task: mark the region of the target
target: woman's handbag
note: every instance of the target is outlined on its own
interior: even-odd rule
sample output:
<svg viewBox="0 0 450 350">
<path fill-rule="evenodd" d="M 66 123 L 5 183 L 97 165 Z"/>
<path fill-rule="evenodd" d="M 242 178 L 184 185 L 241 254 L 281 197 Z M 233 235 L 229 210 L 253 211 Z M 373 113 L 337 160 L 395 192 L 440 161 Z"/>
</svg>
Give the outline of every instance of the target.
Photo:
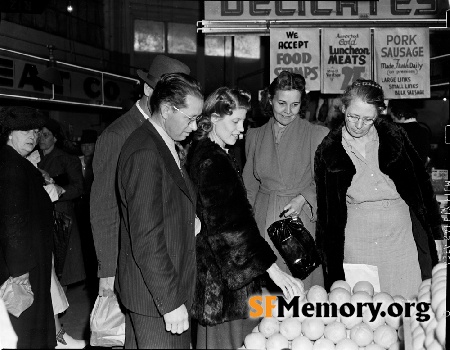
<svg viewBox="0 0 450 350">
<path fill-rule="evenodd" d="M 267 230 L 270 238 L 277 249 L 287 264 L 294 277 L 304 279 L 311 274 L 313 270 L 321 264 L 320 258 L 313 238 L 309 232 L 304 226 L 300 218 L 287 218 L 273 223 Z"/>
<path fill-rule="evenodd" d="M 92 346 L 101 346 L 105 347 L 122 346 L 124 345 L 125 337 L 125 316 L 121 311 L 116 295 L 109 297 L 97 296 L 93 310 L 90 316 L 90 327 L 91 331 L 90 344 Z"/>
<path fill-rule="evenodd" d="M 65 213 L 54 210 L 53 212 L 54 220 L 53 238 L 54 244 L 54 262 L 55 272 L 58 278 L 60 279 L 62 275 L 68 247 L 72 225 L 72 220 L 70 216 Z"/>
</svg>

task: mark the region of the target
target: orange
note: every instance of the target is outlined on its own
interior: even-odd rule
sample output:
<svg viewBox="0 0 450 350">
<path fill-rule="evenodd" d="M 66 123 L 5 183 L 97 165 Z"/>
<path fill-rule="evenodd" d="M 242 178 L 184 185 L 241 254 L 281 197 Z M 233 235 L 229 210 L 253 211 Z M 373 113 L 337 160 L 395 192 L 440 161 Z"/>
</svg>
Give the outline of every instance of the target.
<svg viewBox="0 0 450 350">
<path fill-rule="evenodd" d="M 366 281 L 359 281 L 354 285 L 353 289 L 353 293 L 355 293 L 361 291 L 367 292 L 370 296 L 373 296 L 374 294 L 374 288 L 372 284 L 370 282 Z"/>
<path fill-rule="evenodd" d="M 373 341 L 374 335 L 372 330 L 369 326 L 364 323 L 360 323 L 352 328 L 350 332 L 350 339 L 351 339 L 360 347 L 364 347 L 368 345 Z"/>
<path fill-rule="evenodd" d="M 324 333 L 324 329 L 325 327 L 322 320 L 317 318 L 307 318 L 302 324 L 302 331 L 305 336 L 309 339 L 312 340 L 316 340 L 320 338 Z"/>
<path fill-rule="evenodd" d="M 339 310 L 337 310 L 336 316 L 333 316 L 333 313 L 330 305 L 328 316 L 327 317 L 325 312 L 326 310 L 324 305 L 321 305 L 320 308 L 322 316 L 320 317 L 325 325 L 327 325 L 333 322 L 338 321 L 339 317 Z"/>
<path fill-rule="evenodd" d="M 317 340 L 316 340 L 313 347 L 313 350 L 333 350 L 335 349 L 335 345 L 334 344 L 331 340 L 325 338 L 321 338 Z"/>
<path fill-rule="evenodd" d="M 328 296 L 329 303 L 333 303 L 336 304 L 339 309 L 341 305 L 345 303 L 350 303 L 351 299 L 351 293 L 347 290 L 341 287 L 337 287 L 330 292 Z"/>
<path fill-rule="evenodd" d="M 313 348 L 313 342 L 306 337 L 304 336 L 299 336 L 292 341 L 291 346 L 291 350 L 312 350 Z"/>
<path fill-rule="evenodd" d="M 324 333 L 325 338 L 326 338 L 330 340 L 335 344 L 336 344 L 341 340 L 346 338 L 347 336 L 346 329 L 345 325 L 339 322 L 333 322 L 325 326 Z"/>
<path fill-rule="evenodd" d="M 446 319 L 447 318 L 443 317 L 438 322 L 437 326 L 435 330 L 436 338 L 443 347 L 445 345 L 446 329 Z"/>
<path fill-rule="evenodd" d="M 398 340 L 397 333 L 395 329 L 387 325 L 380 325 L 374 332 L 374 342 L 379 345 L 385 348 L 388 348 Z"/>
<path fill-rule="evenodd" d="M 354 305 L 356 306 L 357 303 L 371 303 L 372 301 L 372 296 L 370 296 L 367 292 L 361 291 L 354 293 L 351 297 L 351 298 L 350 302 Z"/>
<path fill-rule="evenodd" d="M 363 311 L 362 321 L 366 324 L 374 331 L 379 327 L 385 323 L 385 318 L 379 314 L 377 316 L 373 321 L 372 319 L 373 317 L 371 312 L 370 309 L 367 309 Z"/>
<path fill-rule="evenodd" d="M 307 301 L 311 303 L 323 303 L 328 301 L 328 295 L 326 291 L 323 287 L 318 285 L 315 285 L 311 287 L 307 293 Z"/>
<path fill-rule="evenodd" d="M 446 316 L 446 301 L 445 299 L 441 301 L 436 308 L 435 312 L 436 318 L 438 321 L 442 318 Z"/>
<path fill-rule="evenodd" d="M 353 340 L 346 338 L 347 339 L 343 339 L 337 343 L 335 349 L 338 350 L 359 350 L 358 346 Z"/>
<path fill-rule="evenodd" d="M 349 284 L 346 281 L 342 280 L 338 280 L 334 282 L 330 288 L 330 292 L 334 290 L 334 289 L 339 287 L 342 288 L 346 289 L 347 291 L 351 292 L 351 288 Z"/>
<path fill-rule="evenodd" d="M 280 325 L 280 334 L 287 338 L 288 340 L 292 340 L 297 337 L 301 335 L 301 327 L 302 325 L 298 319 L 293 318 L 289 318 L 284 320 L 283 320 Z"/>
<path fill-rule="evenodd" d="M 437 264 L 433 267 L 432 272 L 432 276 L 438 271 L 442 269 L 446 269 L 447 267 L 446 263 L 442 262 Z"/>
<path fill-rule="evenodd" d="M 435 279 L 442 278 L 444 275 L 446 278 L 447 274 L 447 270 L 445 269 L 441 269 L 436 271 L 435 271 L 432 276 L 432 284 Z"/>
<path fill-rule="evenodd" d="M 443 350 L 443 345 L 442 345 L 436 340 L 435 340 L 428 346 L 427 350 Z"/>
<path fill-rule="evenodd" d="M 398 341 L 396 342 L 389 347 L 388 350 L 401 350 L 405 347 L 402 347 L 402 344 Z"/>
<path fill-rule="evenodd" d="M 394 300 L 391 295 L 385 292 L 381 292 L 376 294 L 373 296 L 373 303 L 381 303 L 382 305 L 380 310 L 386 312 L 387 312 L 387 308 L 388 308 L 390 304 L 394 302 Z"/>
<path fill-rule="evenodd" d="M 278 321 L 282 321 L 293 316 L 294 309 L 292 308 L 288 310 L 286 309 L 284 309 L 284 316 L 278 316 L 278 300 L 272 303 L 276 306 L 272 310 L 272 317 L 276 318 Z"/>
<path fill-rule="evenodd" d="M 340 314 L 340 322 L 344 324 L 348 330 L 352 328 L 363 321 L 363 318 L 358 316 L 356 310 L 351 316 L 347 317 L 342 314 Z M 344 309 L 347 311 L 349 311 L 348 307 Z"/>
<path fill-rule="evenodd" d="M 423 287 L 428 285 L 429 287 L 431 284 L 431 278 L 425 280 L 423 280 L 419 286 L 418 290 L 419 290 Z"/>
<path fill-rule="evenodd" d="M 266 317 L 261 320 L 261 321 L 258 328 L 259 328 L 259 332 L 263 334 L 266 338 L 268 338 L 272 335 L 279 332 L 279 321 L 276 319 L 271 317 L 267 318 Z"/>
<path fill-rule="evenodd" d="M 406 301 L 408 301 L 403 296 L 399 295 L 395 295 L 394 297 L 393 295 L 394 302 L 395 302 L 404 306 Z"/>
<path fill-rule="evenodd" d="M 271 335 L 266 341 L 266 349 L 269 350 L 279 350 L 290 347 L 289 346 L 289 341 L 282 335 L 278 333 Z"/>
<path fill-rule="evenodd" d="M 260 333 L 250 333 L 245 337 L 244 341 L 244 345 L 246 349 L 265 349 L 266 347 L 266 338 Z"/>
<path fill-rule="evenodd" d="M 400 326 L 402 318 L 402 316 L 391 316 L 390 314 L 386 314 L 385 319 L 386 324 L 397 330 Z"/>
</svg>

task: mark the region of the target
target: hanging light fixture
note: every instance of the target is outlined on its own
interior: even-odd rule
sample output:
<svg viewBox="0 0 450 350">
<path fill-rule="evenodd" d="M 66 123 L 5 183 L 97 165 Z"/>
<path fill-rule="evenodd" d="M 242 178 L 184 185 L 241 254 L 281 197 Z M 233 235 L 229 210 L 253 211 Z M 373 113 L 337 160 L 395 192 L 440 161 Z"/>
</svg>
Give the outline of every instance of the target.
<svg viewBox="0 0 450 350">
<path fill-rule="evenodd" d="M 70 0 L 69 2 L 68 0 L 68 4 L 66 10 L 67 8 L 67 12 L 72 13 L 73 9 L 73 7 Z"/>
<path fill-rule="evenodd" d="M 49 50 L 49 59 L 47 67 L 48 67 L 46 70 L 41 73 L 38 74 L 38 77 L 45 81 L 50 83 L 54 85 L 63 85 L 60 73 L 56 67 L 56 62 L 53 55 L 54 46 L 52 45 L 46 45 Z"/>
</svg>

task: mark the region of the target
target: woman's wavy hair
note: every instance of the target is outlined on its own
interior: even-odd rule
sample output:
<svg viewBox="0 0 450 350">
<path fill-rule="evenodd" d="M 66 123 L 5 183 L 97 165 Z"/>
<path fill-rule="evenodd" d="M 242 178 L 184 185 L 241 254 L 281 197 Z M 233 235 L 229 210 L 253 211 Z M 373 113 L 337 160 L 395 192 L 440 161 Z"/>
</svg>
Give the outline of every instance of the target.
<svg viewBox="0 0 450 350">
<path fill-rule="evenodd" d="M 282 71 L 262 93 L 261 104 L 261 109 L 264 116 L 269 117 L 273 117 L 273 108 L 270 102 L 274 97 L 277 91 L 296 90 L 300 91 L 301 95 L 301 99 L 300 116 L 303 117 L 306 111 L 307 103 L 307 96 L 305 91 L 306 83 L 304 77 L 300 74 L 287 71 Z"/>
<path fill-rule="evenodd" d="M 194 135 L 194 140 L 199 140 L 208 136 L 212 129 L 211 117 L 213 116 L 223 118 L 227 115 L 231 115 L 235 109 L 240 109 L 251 110 L 251 96 L 249 92 L 243 90 L 233 89 L 226 87 L 220 87 L 210 94 L 207 98 L 204 104 L 201 118 L 198 122 L 198 128 Z"/>
<path fill-rule="evenodd" d="M 178 108 L 182 108 L 186 107 L 186 97 L 190 95 L 197 97 L 202 100 L 204 99 L 201 89 L 201 85 L 195 78 L 183 73 L 171 73 L 167 74 L 164 74 L 157 83 L 150 99 L 149 100 L 149 107 L 152 112 L 159 111 L 160 105 L 166 103 Z"/>
<path fill-rule="evenodd" d="M 374 105 L 379 115 L 386 110 L 386 106 L 384 100 L 384 95 L 382 87 L 379 84 L 372 80 L 357 79 L 352 85 L 348 86 L 341 98 L 343 104 L 347 109 L 350 104 L 355 98 L 360 98 L 364 102 L 368 104 Z"/>
</svg>

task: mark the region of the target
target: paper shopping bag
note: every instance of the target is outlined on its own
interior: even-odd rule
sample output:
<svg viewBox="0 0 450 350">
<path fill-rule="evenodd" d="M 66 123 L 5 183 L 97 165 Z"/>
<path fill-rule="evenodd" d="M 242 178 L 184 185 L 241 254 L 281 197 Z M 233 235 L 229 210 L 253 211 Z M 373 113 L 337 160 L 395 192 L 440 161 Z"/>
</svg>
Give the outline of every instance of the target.
<svg viewBox="0 0 450 350">
<path fill-rule="evenodd" d="M 378 267 L 373 265 L 361 264 L 352 264 L 344 263 L 343 266 L 344 269 L 346 282 L 350 285 L 352 291 L 354 286 L 358 281 L 367 281 L 371 283 L 374 288 L 375 293 L 380 292 L 380 284 L 378 271 Z"/>
<path fill-rule="evenodd" d="M 0 298 L 2 298 L 6 307 L 7 311 L 16 317 L 20 316 L 22 312 L 29 308 L 32 304 L 34 300 L 34 295 L 32 291 L 30 283 L 24 284 L 18 284 L 13 282 L 13 278 L 11 276 L 0 288 Z"/>
<path fill-rule="evenodd" d="M 90 345 L 95 346 L 111 347 L 114 346 L 123 346 L 125 341 L 125 316 L 121 310 L 116 295 L 109 297 L 97 296 L 93 310 L 90 316 L 90 326 L 91 330 Z"/>
</svg>

